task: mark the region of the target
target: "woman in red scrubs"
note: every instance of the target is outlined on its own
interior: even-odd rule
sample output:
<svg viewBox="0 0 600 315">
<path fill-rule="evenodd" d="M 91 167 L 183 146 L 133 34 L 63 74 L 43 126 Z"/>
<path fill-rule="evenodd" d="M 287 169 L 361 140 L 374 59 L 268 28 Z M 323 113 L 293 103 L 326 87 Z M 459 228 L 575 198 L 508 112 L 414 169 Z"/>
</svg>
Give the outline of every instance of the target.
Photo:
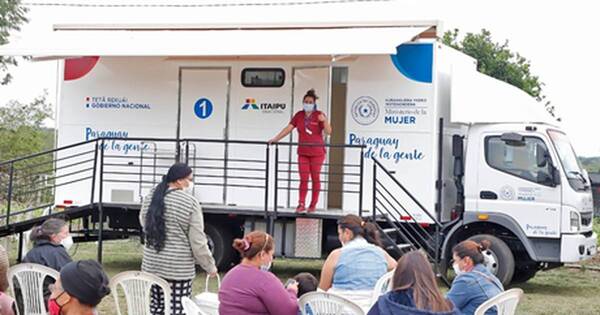
<svg viewBox="0 0 600 315">
<path fill-rule="evenodd" d="M 305 201 L 308 189 L 308 179 L 311 178 L 312 184 L 312 197 L 311 202 L 308 208 L 308 212 L 314 212 L 318 201 L 320 189 L 320 174 L 322 165 L 325 159 L 326 149 L 325 151 L 323 132 L 327 135 L 331 135 L 332 129 L 324 113 L 318 110 L 316 101 L 318 98 L 312 88 L 303 96 L 303 109 L 295 114 L 288 125 L 272 139 L 268 143 L 276 142 L 288 135 L 295 127 L 298 131 L 300 145 L 297 150 L 300 179 L 299 196 L 298 205 L 296 209 L 297 212 L 302 212 L 306 210 Z M 310 145 L 301 145 L 303 144 L 312 144 Z"/>
</svg>

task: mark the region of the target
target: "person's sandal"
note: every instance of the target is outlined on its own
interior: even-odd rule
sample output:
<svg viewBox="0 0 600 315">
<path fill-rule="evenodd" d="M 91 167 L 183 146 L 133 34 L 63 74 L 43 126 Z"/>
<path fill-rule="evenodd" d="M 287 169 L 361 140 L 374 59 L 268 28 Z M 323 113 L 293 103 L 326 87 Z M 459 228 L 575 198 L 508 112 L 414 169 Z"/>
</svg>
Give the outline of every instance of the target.
<svg viewBox="0 0 600 315">
<path fill-rule="evenodd" d="M 316 206 L 310 206 L 307 211 L 309 213 L 314 213 L 316 210 Z"/>
<path fill-rule="evenodd" d="M 296 213 L 301 213 L 305 211 L 306 210 L 304 204 L 299 204 L 296 209 Z"/>
</svg>

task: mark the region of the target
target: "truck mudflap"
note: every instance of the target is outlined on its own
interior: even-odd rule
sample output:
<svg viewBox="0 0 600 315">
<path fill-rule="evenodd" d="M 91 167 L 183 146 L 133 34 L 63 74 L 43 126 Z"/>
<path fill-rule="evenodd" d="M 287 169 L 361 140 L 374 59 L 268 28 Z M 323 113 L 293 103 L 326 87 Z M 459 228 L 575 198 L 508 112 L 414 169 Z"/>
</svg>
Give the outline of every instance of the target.
<svg viewBox="0 0 600 315">
<path fill-rule="evenodd" d="M 591 258 L 597 254 L 597 233 L 592 233 L 591 235 L 587 236 L 583 234 L 563 234 L 561 240 L 561 262 L 566 263 L 578 262 L 584 260 Z"/>
</svg>

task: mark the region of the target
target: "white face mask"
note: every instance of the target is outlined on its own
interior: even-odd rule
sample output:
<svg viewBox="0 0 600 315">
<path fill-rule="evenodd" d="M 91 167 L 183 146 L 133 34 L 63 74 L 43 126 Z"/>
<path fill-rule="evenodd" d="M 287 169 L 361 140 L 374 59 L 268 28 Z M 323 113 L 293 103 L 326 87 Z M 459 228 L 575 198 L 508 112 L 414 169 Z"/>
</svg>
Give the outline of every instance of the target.
<svg viewBox="0 0 600 315">
<path fill-rule="evenodd" d="M 316 105 L 314 104 L 307 103 L 303 103 L 303 108 L 305 112 L 312 112 L 315 108 Z"/>
<path fill-rule="evenodd" d="M 194 186 L 191 183 L 190 185 L 184 188 L 183 191 L 184 191 L 192 195 L 193 195 Z"/>
<path fill-rule="evenodd" d="M 261 264 L 260 269 L 261 270 L 265 271 L 269 271 L 272 265 L 272 261 L 269 261 L 269 263 L 265 265 L 266 264 Z"/>
<path fill-rule="evenodd" d="M 454 262 L 456 263 L 453 263 L 453 268 L 456 275 L 457 276 L 463 273 L 464 273 L 464 272 L 460 270 L 458 263 Z"/>
<path fill-rule="evenodd" d="M 72 246 L 74 242 L 72 236 L 69 235 L 69 236 L 61 240 L 60 244 L 67 250 L 69 250 Z"/>
</svg>

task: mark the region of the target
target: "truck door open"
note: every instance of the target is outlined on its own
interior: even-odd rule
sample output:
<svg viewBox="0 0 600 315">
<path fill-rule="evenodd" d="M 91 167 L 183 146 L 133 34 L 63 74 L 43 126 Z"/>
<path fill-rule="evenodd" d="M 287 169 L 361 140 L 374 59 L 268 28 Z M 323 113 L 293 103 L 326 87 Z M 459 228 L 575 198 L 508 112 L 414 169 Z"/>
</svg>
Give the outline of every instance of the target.
<svg viewBox="0 0 600 315">
<path fill-rule="evenodd" d="M 229 96 L 230 86 L 230 68 L 180 68 L 179 97 L 179 120 L 178 128 L 180 138 L 215 139 L 222 140 L 227 139 Z M 227 146 L 223 143 L 191 142 L 183 160 L 187 159 L 190 166 L 194 168 L 194 179 L 195 185 L 194 194 L 204 203 L 210 203 L 225 204 L 226 192 L 223 186 L 226 174 L 224 157 L 226 156 Z M 201 172 L 197 171 L 201 168 Z"/>
<path fill-rule="evenodd" d="M 328 117 L 330 112 L 330 89 L 331 67 L 327 66 L 320 66 L 316 67 L 297 67 L 293 68 L 292 111 L 292 115 L 303 109 L 303 97 L 309 89 L 314 89 L 319 98 L 317 101 L 318 110 L 323 111 Z M 288 179 L 286 184 L 288 207 L 296 207 L 298 199 L 299 176 L 297 160 L 296 146 L 293 146 L 289 153 L 290 164 L 286 165 L 288 171 L 285 175 Z M 327 193 L 328 186 L 327 182 L 328 164 L 328 158 L 326 158 L 321 173 L 321 191 L 319 201 L 317 205 L 317 209 L 323 209 L 327 203 Z M 312 185 L 310 183 L 306 201 L 307 205 L 310 203 Z M 298 139 L 297 131 L 292 132 L 291 142 L 297 143 Z"/>
</svg>

